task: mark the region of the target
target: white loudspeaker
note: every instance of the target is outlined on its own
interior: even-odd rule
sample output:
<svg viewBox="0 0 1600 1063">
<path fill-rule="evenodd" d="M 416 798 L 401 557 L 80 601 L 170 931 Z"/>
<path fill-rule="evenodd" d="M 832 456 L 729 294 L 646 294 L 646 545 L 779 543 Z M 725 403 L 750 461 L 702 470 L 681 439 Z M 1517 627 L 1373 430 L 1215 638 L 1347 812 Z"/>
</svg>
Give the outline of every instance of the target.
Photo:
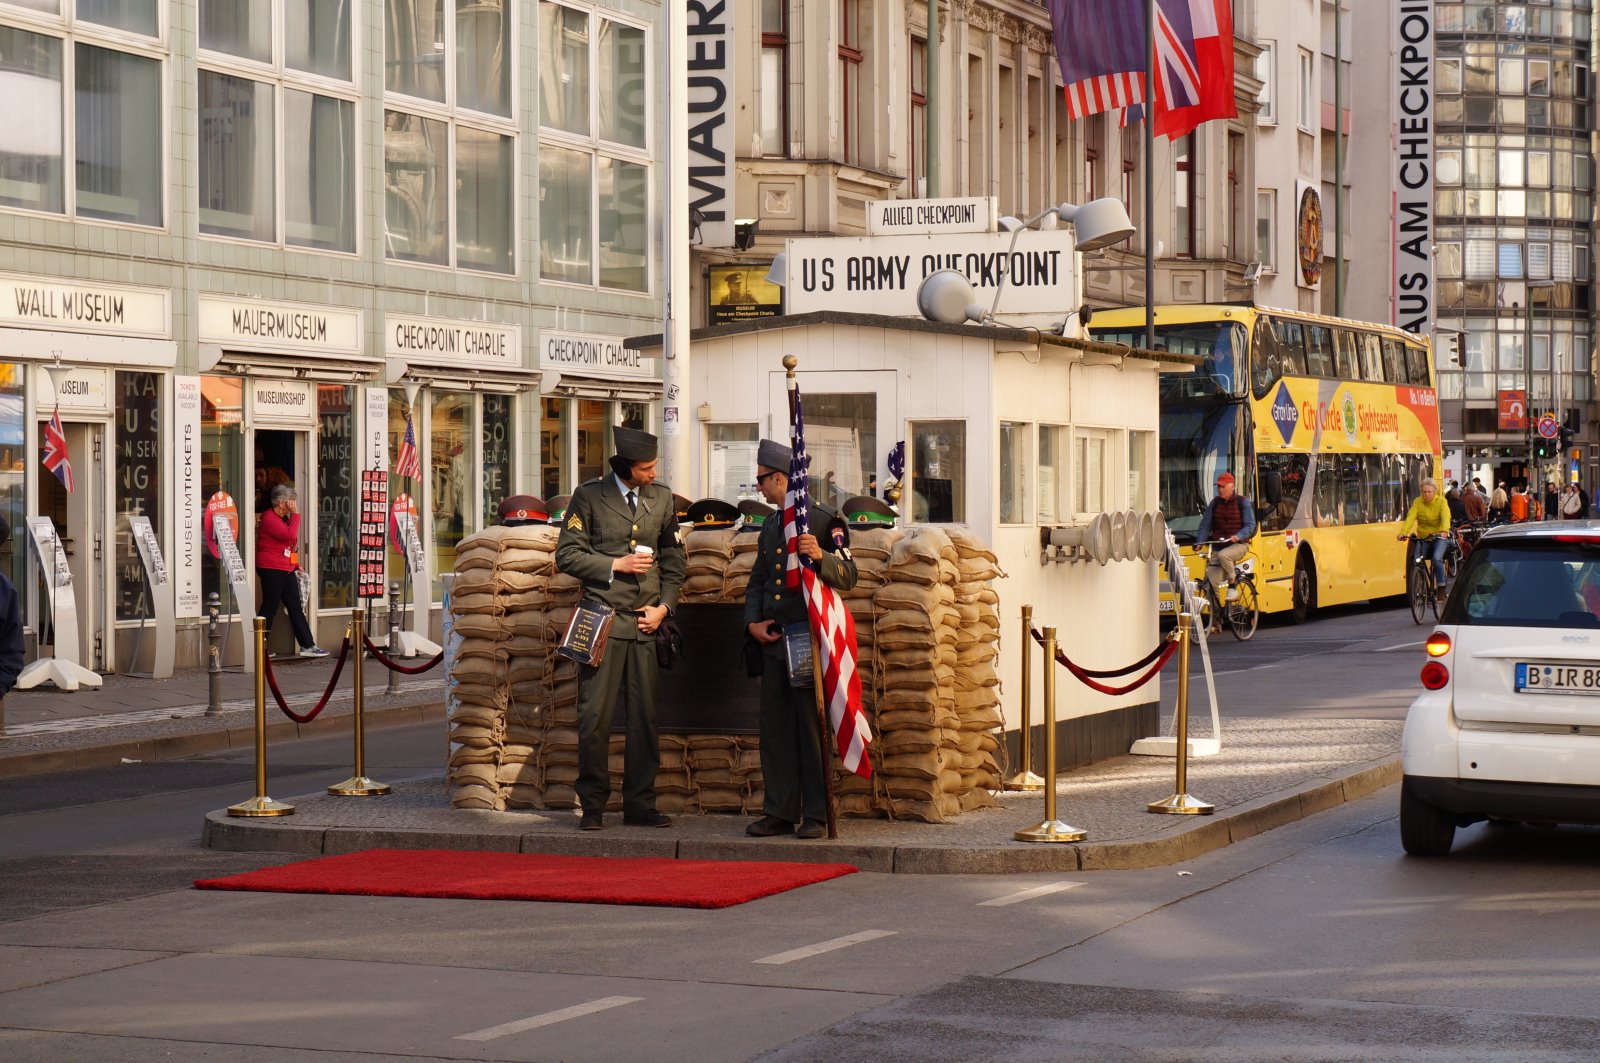
<svg viewBox="0 0 1600 1063">
<path fill-rule="evenodd" d="M 1103 513 L 1095 516 L 1088 525 L 1076 527 L 1054 527 L 1050 529 L 1049 544 L 1079 551 L 1082 556 L 1094 560 L 1103 565 L 1113 557 L 1112 545 L 1113 541 L 1112 523 L 1108 515 Z"/>
<path fill-rule="evenodd" d="M 1139 547 L 1137 555 L 1141 560 L 1149 561 L 1158 559 L 1158 549 L 1155 531 L 1155 522 L 1152 514 L 1147 512 L 1130 514 L 1131 519 L 1137 523 Z"/>
<path fill-rule="evenodd" d="M 1126 560 L 1130 557 L 1128 549 L 1129 543 L 1126 511 L 1117 511 L 1109 515 L 1111 534 L 1111 555 L 1113 560 L 1120 561 Z"/>
</svg>

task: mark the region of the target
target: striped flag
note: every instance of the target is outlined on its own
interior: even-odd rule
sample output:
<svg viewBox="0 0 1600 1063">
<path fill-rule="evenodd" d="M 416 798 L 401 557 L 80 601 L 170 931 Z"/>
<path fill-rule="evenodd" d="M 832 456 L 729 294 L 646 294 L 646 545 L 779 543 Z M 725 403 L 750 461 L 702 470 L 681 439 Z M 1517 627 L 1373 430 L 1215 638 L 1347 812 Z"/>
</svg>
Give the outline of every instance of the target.
<svg viewBox="0 0 1600 1063">
<path fill-rule="evenodd" d="M 421 476 L 420 457 L 417 449 L 413 422 L 409 409 L 406 416 L 405 433 L 398 450 L 395 472 L 398 477 L 417 478 Z"/>
<path fill-rule="evenodd" d="M 1146 62 L 1144 35 L 1146 0 L 1048 0 L 1058 61 L 1062 75 L 1069 119 L 1076 119 L 1113 109 L 1124 108 L 1144 101 L 1144 73 Z"/>
<path fill-rule="evenodd" d="M 872 777 L 867 748 L 872 736 L 862 707 L 860 678 L 857 668 L 858 646 L 853 618 L 836 592 L 822 580 L 815 564 L 798 552 L 798 537 L 809 533 L 808 494 L 809 456 L 805 449 L 803 417 L 797 380 L 790 380 L 793 455 L 783 513 L 787 553 L 786 585 L 804 590 L 822 682 L 822 692 L 841 761 L 846 769 L 864 778 Z"/>
<path fill-rule="evenodd" d="M 59 406 L 56 406 L 52 416 L 45 426 L 43 437 L 42 464 L 59 479 L 68 493 L 74 491 L 74 478 L 62 425 L 59 415 Z"/>
</svg>

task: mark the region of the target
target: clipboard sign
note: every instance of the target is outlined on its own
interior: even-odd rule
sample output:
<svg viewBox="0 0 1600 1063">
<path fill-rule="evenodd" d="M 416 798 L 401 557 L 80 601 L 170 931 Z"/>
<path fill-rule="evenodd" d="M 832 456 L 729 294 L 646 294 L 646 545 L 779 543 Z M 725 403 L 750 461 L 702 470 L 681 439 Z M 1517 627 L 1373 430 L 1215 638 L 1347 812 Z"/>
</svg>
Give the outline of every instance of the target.
<svg viewBox="0 0 1600 1063">
<path fill-rule="evenodd" d="M 150 672 L 130 671 L 128 675 L 142 678 L 161 679 L 171 678 L 174 669 L 175 607 L 173 580 L 149 517 L 141 515 L 131 515 L 127 518 L 130 533 L 138 550 L 149 591 L 150 614 L 141 620 L 139 631 L 141 638 L 146 627 L 145 620 L 155 620 L 155 635 Z M 138 657 L 136 645 L 134 662 Z"/>
<path fill-rule="evenodd" d="M 17 680 L 16 689 L 27 690 L 49 681 L 62 690 L 75 691 L 81 687 L 100 688 L 103 678 L 80 663 L 79 633 L 74 582 L 66 553 L 52 520 L 46 516 L 29 516 L 27 520 L 29 539 L 45 583 L 55 640 L 53 656 L 39 658 L 25 667 Z"/>
<path fill-rule="evenodd" d="M 254 584 L 245 565 L 235 537 L 233 520 L 237 520 L 236 510 L 231 521 L 227 512 L 219 511 L 211 514 L 211 532 L 226 581 L 232 589 L 242 628 L 256 615 Z M 244 637 L 242 641 L 243 668 L 247 672 L 254 672 L 254 637 Z"/>
<path fill-rule="evenodd" d="M 432 610 L 431 583 L 426 566 L 415 504 L 408 493 L 403 492 L 395 496 L 390 509 L 390 532 L 395 550 L 405 559 L 413 606 L 409 628 L 400 632 L 401 649 L 404 656 L 432 656 L 441 652 L 441 647 L 428 638 L 428 627 Z"/>
</svg>

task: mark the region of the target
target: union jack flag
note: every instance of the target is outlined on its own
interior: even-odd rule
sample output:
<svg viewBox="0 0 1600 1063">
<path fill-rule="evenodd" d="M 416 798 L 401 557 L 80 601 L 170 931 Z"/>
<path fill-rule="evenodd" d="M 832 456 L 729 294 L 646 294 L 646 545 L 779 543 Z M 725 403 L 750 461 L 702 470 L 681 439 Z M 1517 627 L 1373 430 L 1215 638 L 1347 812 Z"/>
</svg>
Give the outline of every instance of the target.
<svg viewBox="0 0 1600 1063">
<path fill-rule="evenodd" d="M 808 496 L 809 456 L 805 448 L 803 419 L 798 382 L 790 379 L 793 460 L 784 504 L 783 521 L 788 555 L 785 582 L 789 587 L 804 590 L 828 716 L 843 767 L 866 779 L 872 777 L 867 748 L 872 736 L 861 704 L 861 686 L 857 663 L 858 648 L 854 620 L 837 593 L 821 579 L 817 566 L 798 552 L 798 537 L 809 533 Z"/>
<path fill-rule="evenodd" d="M 411 414 L 408 409 L 406 417 L 406 424 L 404 436 L 400 444 L 396 461 L 395 472 L 398 477 L 417 478 L 421 476 L 420 461 Z"/>
<path fill-rule="evenodd" d="M 74 478 L 69 456 L 68 449 L 57 406 L 50 420 L 44 428 L 42 461 L 43 465 L 59 479 L 68 493 L 74 491 Z"/>
</svg>

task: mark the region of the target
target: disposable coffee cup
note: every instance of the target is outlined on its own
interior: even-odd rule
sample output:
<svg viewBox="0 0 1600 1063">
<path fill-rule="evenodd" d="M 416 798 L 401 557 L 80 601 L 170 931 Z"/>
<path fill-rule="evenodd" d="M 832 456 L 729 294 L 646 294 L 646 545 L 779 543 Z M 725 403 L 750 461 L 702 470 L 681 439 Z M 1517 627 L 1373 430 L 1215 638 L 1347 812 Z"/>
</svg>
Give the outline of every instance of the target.
<svg viewBox="0 0 1600 1063">
<path fill-rule="evenodd" d="M 640 544 L 634 547 L 634 553 L 647 558 L 653 556 L 653 548 L 647 545 Z"/>
</svg>

